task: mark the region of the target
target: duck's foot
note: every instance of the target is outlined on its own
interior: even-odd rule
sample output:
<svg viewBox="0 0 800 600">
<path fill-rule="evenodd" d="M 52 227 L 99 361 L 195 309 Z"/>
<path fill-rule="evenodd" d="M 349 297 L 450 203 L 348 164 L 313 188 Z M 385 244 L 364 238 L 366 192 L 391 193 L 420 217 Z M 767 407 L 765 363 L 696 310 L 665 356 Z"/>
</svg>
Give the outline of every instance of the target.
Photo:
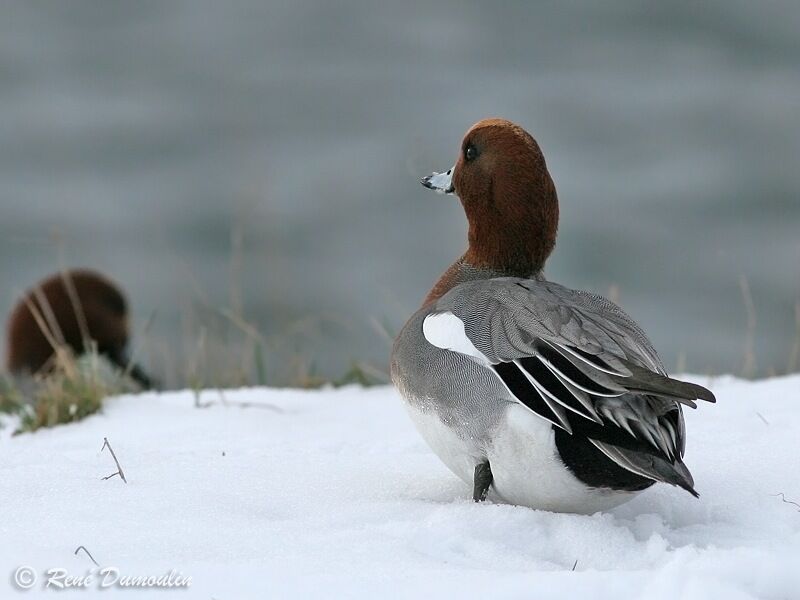
<svg viewBox="0 0 800 600">
<path fill-rule="evenodd" d="M 477 464 L 474 473 L 474 479 L 473 500 L 477 502 L 485 501 L 488 491 L 493 479 L 489 461 Z"/>
</svg>

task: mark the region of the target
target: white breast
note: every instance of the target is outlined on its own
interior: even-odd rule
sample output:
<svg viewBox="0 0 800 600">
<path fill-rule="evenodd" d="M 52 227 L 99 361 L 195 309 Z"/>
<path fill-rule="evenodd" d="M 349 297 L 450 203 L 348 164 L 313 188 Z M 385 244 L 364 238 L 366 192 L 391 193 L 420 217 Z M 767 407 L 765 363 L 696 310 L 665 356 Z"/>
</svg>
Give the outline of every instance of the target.
<svg viewBox="0 0 800 600">
<path fill-rule="evenodd" d="M 479 445 L 473 440 L 466 439 L 458 434 L 454 429 L 444 423 L 434 411 L 423 409 L 421 403 L 417 401 L 405 402 L 410 416 L 420 434 L 434 452 L 451 471 L 471 487 L 473 483 L 474 469 L 477 464 L 485 461 L 484 453 Z"/>
<path fill-rule="evenodd" d="M 619 492 L 589 488 L 575 477 L 564 465 L 557 453 L 553 428 L 550 424 L 519 404 L 510 404 L 503 419 L 491 436 L 491 444 L 486 452 L 494 476 L 493 491 L 506 502 L 550 511 L 584 513 L 589 514 L 614 507 L 631 499 L 636 494 L 629 492 Z"/>
<path fill-rule="evenodd" d="M 519 404 L 509 403 L 504 415 L 482 442 L 465 438 L 441 420 L 435 412 L 421 409 L 419 402 L 407 402 L 410 415 L 421 435 L 446 466 L 469 486 L 464 495 L 471 494 L 475 465 L 488 459 L 494 478 L 489 498 L 538 509 L 589 514 L 614 507 L 631 499 L 636 493 L 593 489 L 586 486 L 568 471 L 558 456 L 552 425 Z"/>
</svg>

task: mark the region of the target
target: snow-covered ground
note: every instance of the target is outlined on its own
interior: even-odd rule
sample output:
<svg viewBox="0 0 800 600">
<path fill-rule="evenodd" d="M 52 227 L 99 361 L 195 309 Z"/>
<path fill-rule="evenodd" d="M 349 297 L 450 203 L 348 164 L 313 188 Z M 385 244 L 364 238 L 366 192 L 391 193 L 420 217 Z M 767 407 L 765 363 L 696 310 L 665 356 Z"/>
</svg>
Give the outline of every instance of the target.
<svg viewBox="0 0 800 600">
<path fill-rule="evenodd" d="M 0 433 L 0 598 L 86 596 L 77 590 L 43 590 L 47 569 L 62 568 L 75 577 L 94 573 L 89 590 L 100 590 L 98 570 L 79 546 L 84 546 L 102 567 L 115 567 L 122 576 L 191 576 L 190 588 L 144 592 L 116 587 L 103 591 L 103 597 L 266 598 L 300 597 L 565 598 L 723 599 L 800 597 L 800 508 L 781 499 L 800 501 L 800 375 L 752 383 L 725 378 L 709 382 L 719 401 L 687 412 L 688 458 L 701 498 L 661 484 L 612 512 L 587 516 L 548 513 L 508 505 L 470 502 L 470 490 L 442 465 L 417 434 L 392 388 L 307 391 L 261 389 L 202 393 L 200 409 L 189 392 L 121 397 L 109 400 L 104 413 L 72 425 L 11 438 L 9 424 Z M 13 582 L 18 567 L 30 567 L 38 580 L 31 590 L 18 591 Z M 101 478 L 117 471 L 111 454 L 100 449 L 107 436 L 129 481 Z"/>
</svg>

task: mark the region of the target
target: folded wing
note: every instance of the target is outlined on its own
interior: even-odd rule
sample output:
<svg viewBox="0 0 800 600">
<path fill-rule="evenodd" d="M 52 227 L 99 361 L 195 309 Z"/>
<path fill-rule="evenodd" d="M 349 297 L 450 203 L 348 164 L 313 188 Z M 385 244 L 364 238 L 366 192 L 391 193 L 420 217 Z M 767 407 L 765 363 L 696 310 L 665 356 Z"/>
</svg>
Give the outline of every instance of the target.
<svg viewBox="0 0 800 600">
<path fill-rule="evenodd" d="M 518 402 L 570 435 L 585 437 L 601 452 L 620 467 L 643 477 L 680 486 L 696 495 L 690 474 L 681 460 L 686 445 L 681 405 L 696 407 L 695 400 L 716 401 L 712 393 L 701 386 L 669 378 L 645 334 L 619 307 L 602 297 L 576 291 L 542 280 L 502 278 L 461 284 L 440 299 L 422 326 L 427 340 L 434 345 L 467 355 L 491 371 Z"/>
</svg>

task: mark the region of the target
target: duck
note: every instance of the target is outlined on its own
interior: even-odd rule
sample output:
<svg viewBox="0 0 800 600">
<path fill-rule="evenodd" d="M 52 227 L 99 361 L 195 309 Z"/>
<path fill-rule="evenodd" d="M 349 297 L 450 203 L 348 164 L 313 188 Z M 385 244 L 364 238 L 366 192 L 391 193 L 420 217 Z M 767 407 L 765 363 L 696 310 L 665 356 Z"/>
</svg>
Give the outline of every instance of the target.
<svg viewBox="0 0 800 600">
<path fill-rule="evenodd" d="M 128 304 L 125 294 L 120 287 L 105 275 L 89 269 L 70 269 L 48 276 L 24 293 L 9 315 L 6 330 L 6 369 L 12 374 L 18 376 L 45 374 L 55 367 L 55 344 L 63 344 L 76 356 L 82 356 L 92 344 L 98 353 L 128 375 L 144 390 L 154 387 L 155 382 L 139 364 L 130 363 L 128 349 L 130 335 Z"/>
<path fill-rule="evenodd" d="M 619 306 L 602 296 L 554 283 L 543 276 L 545 263 L 555 247 L 559 216 L 557 192 L 539 145 L 524 128 L 503 118 L 481 120 L 466 131 L 454 167 L 422 178 L 422 185 L 439 193 L 458 197 L 468 220 L 467 251 L 445 271 L 394 340 L 390 362 L 391 377 L 419 433 L 447 468 L 471 487 L 474 502 L 490 499 L 546 511 L 590 514 L 620 506 L 656 483 L 667 483 L 699 498 L 691 473 L 683 461 L 687 437 L 682 407 L 696 408 L 698 400 L 716 402 L 713 392 L 699 385 L 670 378 L 646 333 Z"/>
</svg>

